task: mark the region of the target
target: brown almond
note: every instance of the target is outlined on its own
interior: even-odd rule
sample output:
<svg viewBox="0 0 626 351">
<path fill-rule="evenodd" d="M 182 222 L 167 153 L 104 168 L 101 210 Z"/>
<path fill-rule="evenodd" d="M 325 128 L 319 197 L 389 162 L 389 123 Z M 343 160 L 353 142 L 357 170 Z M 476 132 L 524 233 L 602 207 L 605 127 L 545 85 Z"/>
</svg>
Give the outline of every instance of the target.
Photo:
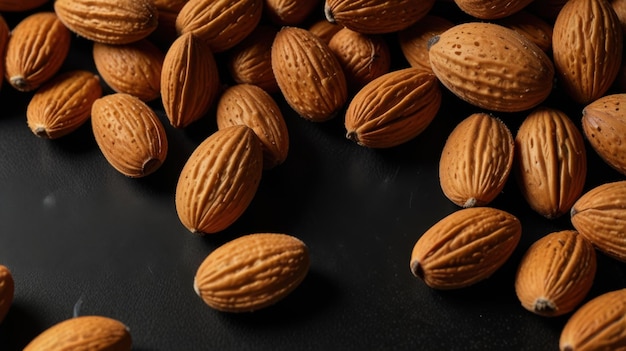
<svg viewBox="0 0 626 351">
<path fill-rule="evenodd" d="M 308 30 L 313 34 L 319 37 L 324 43 L 328 44 L 333 35 L 344 27 L 335 23 L 329 23 L 326 19 L 322 19 L 315 22 L 309 26 Z"/>
<path fill-rule="evenodd" d="M 4 320 L 10 309 L 13 302 L 15 291 L 15 284 L 13 276 L 9 268 L 4 265 L 0 265 L 0 324 Z"/>
<path fill-rule="evenodd" d="M 432 70 L 430 63 L 428 50 L 430 38 L 440 34 L 454 26 L 454 23 L 444 17 L 428 14 L 411 26 L 403 30 L 398 32 L 398 43 L 404 57 L 412 67 L 422 68 L 428 70 Z"/>
<path fill-rule="evenodd" d="M 230 241 L 220 246 L 208 255 L 199 267 L 194 279 L 194 289 L 206 304 L 215 309 L 226 312 L 246 312 L 255 311 L 275 304 L 284 298 L 297 288 L 307 275 L 310 264 L 308 247 L 299 239 L 290 235 L 278 233 L 255 233 L 245 235 Z"/>
<path fill-rule="evenodd" d="M 553 29 L 551 23 L 532 13 L 526 10 L 521 10 L 507 17 L 500 19 L 497 23 L 506 27 L 512 29 L 525 36 L 529 39 L 545 52 L 547 53 L 551 52 L 552 46 L 552 41 Z"/>
<path fill-rule="evenodd" d="M 486 20 L 491 20 L 498 19 L 513 15 L 524 8 L 534 0 L 454 0 L 457 6 L 464 12 L 476 18 Z"/>
<path fill-rule="evenodd" d="M 458 206 L 466 207 L 481 206 L 487 205 L 499 195 L 506 184 L 513 167 L 514 153 L 514 139 L 509 129 L 501 120 L 488 114 L 480 112 L 471 115 L 459 123 L 449 135 L 442 150 L 439 165 L 439 177 L 440 185 L 445 196 Z"/>
<path fill-rule="evenodd" d="M 319 6 L 322 0 L 310 0 L 306 1 L 296 0 L 264 0 L 264 8 L 265 12 L 271 21 L 276 24 L 282 26 L 297 26 L 302 24 Z"/>
</svg>

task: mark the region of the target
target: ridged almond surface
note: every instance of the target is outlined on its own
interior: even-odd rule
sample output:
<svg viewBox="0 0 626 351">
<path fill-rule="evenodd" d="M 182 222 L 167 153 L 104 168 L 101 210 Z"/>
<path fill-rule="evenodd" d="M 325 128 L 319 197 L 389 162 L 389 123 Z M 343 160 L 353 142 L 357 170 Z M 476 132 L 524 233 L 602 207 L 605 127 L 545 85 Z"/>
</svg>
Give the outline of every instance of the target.
<svg viewBox="0 0 626 351">
<path fill-rule="evenodd" d="M 128 327 L 119 321 L 108 317 L 95 316 L 81 316 L 65 320 L 54 325 L 44 331 L 33 339 L 22 351 L 65 351 L 78 350 L 101 351 L 130 351 L 132 347 L 132 338 L 130 333 Z"/>
<path fill-rule="evenodd" d="M 271 64 L 278 85 L 282 94 L 292 109 L 305 119 L 317 122 L 325 121 L 334 117 L 344 105 L 348 99 L 347 84 L 343 70 L 338 60 L 330 48 L 316 36 L 305 29 L 294 27 L 283 27 L 276 35 L 271 52 Z"/>
<path fill-rule="evenodd" d="M 217 98 L 220 87 L 220 79 L 216 61 L 208 45 L 190 32 L 179 36 L 171 45 L 165 55 L 162 68 L 160 87 L 162 103 L 170 124 L 176 128 L 183 128 L 203 117 L 208 111 Z"/>
<path fill-rule="evenodd" d="M 27 11 L 32 10 L 48 2 L 50 0 L 0 0 L 0 11 L 5 12 L 23 12 Z"/>
<path fill-rule="evenodd" d="M 436 78 L 432 72 L 417 68 L 406 68 L 387 73 L 370 82 L 357 92 L 347 108 L 344 124 L 347 132 L 346 137 L 360 145 L 372 148 L 387 148 L 396 146 L 415 138 L 425 130 L 436 116 L 440 106 L 442 97 L 440 87 Z"/>
<path fill-rule="evenodd" d="M 524 255 L 518 267 L 515 280 L 516 295 L 525 309 L 536 314 L 544 316 L 559 316 L 573 311 L 585 299 L 593 284 L 597 266 L 595 249 L 590 242 L 573 230 L 564 230 L 547 234 L 536 241 L 530 246 Z"/>
<path fill-rule="evenodd" d="M 587 302 L 578 309 L 569 319 L 566 323 L 561 332 L 559 343 L 559 347 L 561 351 L 580 351 L 603 350 L 623 350 L 626 346 L 626 289 L 621 289 L 604 293 Z"/>
<path fill-rule="evenodd" d="M 397 33 L 399 46 L 403 55 L 410 65 L 414 67 L 432 70 L 430 65 L 428 43 L 432 37 L 440 34 L 454 26 L 453 22 L 443 17 L 434 15 L 428 14 L 411 26 Z"/>
<path fill-rule="evenodd" d="M 410 26 L 418 21 L 428 13 L 434 5 L 435 0 L 421 0 L 417 1 L 411 0 L 326 0 L 324 12 L 326 17 L 329 22 L 336 23 L 360 33 L 369 34 L 383 34 L 390 33 L 402 30 Z"/>
<path fill-rule="evenodd" d="M 93 102 L 91 114 L 92 129 L 97 143 L 107 161 L 119 172 L 129 177 L 136 178 L 146 176 L 156 171 L 162 164 L 167 156 L 168 142 L 163 125 L 156 114 L 146 103 L 131 95 L 123 93 L 114 93 L 102 97 Z"/>
<path fill-rule="evenodd" d="M 198 268 L 194 281 L 194 289 L 207 305 L 218 310 L 228 312 L 248 312 L 265 308 L 278 302 L 292 292 L 304 279 L 308 272 L 310 264 L 308 247 L 299 239 L 290 235 L 278 233 L 255 233 L 242 236 L 226 243 L 216 249 L 208 255 Z"/>
<path fill-rule="evenodd" d="M 526 10 L 521 10 L 507 17 L 500 19 L 497 23 L 506 27 L 512 29 L 525 36 L 529 39 L 545 52 L 549 53 L 552 48 L 552 42 L 553 28 L 551 23 Z"/>
<path fill-rule="evenodd" d="M 486 113 L 478 112 L 471 115 L 459 123 L 453 130 L 448 137 L 441 153 L 439 165 L 439 177 L 440 185 L 445 196 L 458 206 L 466 207 L 481 206 L 487 205 L 499 195 L 506 183 L 513 167 L 514 153 L 514 139 L 508 127 L 500 120 Z"/>
<path fill-rule="evenodd" d="M 74 70 L 62 73 L 56 76 L 39 88 L 30 100 L 26 111 L 27 123 L 32 132 L 36 135 L 43 138 L 54 139 L 67 135 L 80 127 L 89 119 L 93 102 L 102 96 L 102 89 L 99 77 L 88 70 Z"/>
<path fill-rule="evenodd" d="M 5 60 L 5 76 L 9 83 L 16 89 L 20 91 L 31 91 L 37 88 L 54 76 L 60 69 L 68 54 L 71 42 L 71 33 L 62 23 L 54 12 L 37 12 L 22 19 L 12 30 L 6 47 Z"/>
<path fill-rule="evenodd" d="M 93 43 L 93 58 L 97 71 L 107 85 L 115 92 L 127 93 L 136 97 L 145 102 L 157 99 L 160 95 L 160 84 L 164 53 L 155 45 L 146 39 L 128 44 L 117 45 L 98 43 Z"/>
<path fill-rule="evenodd" d="M 246 125 L 254 131 L 262 144 L 263 150 L 263 163 L 266 170 L 283 163 L 287 157 L 289 148 L 289 136 L 287 126 L 281 111 L 273 97 L 260 87 L 249 84 L 240 84 L 229 87 L 222 93 L 217 105 L 216 117 L 218 129 L 222 129 L 234 125 Z"/>
<path fill-rule="evenodd" d="M 158 27 L 158 11 L 151 0 L 55 0 L 54 9 L 60 19 L 71 31 L 84 38 L 97 42 L 112 44 L 126 44 L 143 39 L 150 35 Z"/>
<path fill-rule="evenodd" d="M 176 29 L 179 34 L 192 33 L 207 43 L 214 53 L 223 52 L 233 47 L 254 31 L 261 19 L 263 11 L 263 0 L 189 0 L 179 12 L 176 21 Z"/>
<path fill-rule="evenodd" d="M 498 19 L 513 15 L 524 8 L 534 0 L 453 0 L 461 10 L 470 15 L 478 19 L 489 20 Z"/>
<path fill-rule="evenodd" d="M 598 249 L 605 254 L 626 263 L 626 181 L 617 181 L 596 186 L 582 195 L 573 206 L 571 210 L 571 221 L 576 230 L 591 242 Z"/>
<path fill-rule="evenodd" d="M 626 176 L 626 113 L 626 94 L 610 94 L 602 97 L 592 102 L 583 108 L 582 129 L 585 136 L 596 153 L 609 165 Z"/>
<path fill-rule="evenodd" d="M 537 106 L 551 94 L 554 69 L 552 62 L 545 52 L 523 35 L 513 30 L 497 24 L 481 22 L 467 22 L 455 26 L 432 38 L 429 50 L 429 57 L 432 69 L 443 85 L 464 101 L 484 109 L 503 112 L 518 112 Z"/>
<path fill-rule="evenodd" d="M 178 215 L 182 223 L 190 232 L 201 235 L 220 232 L 228 227 L 242 215 L 254 198 L 263 173 L 263 156 L 261 143 L 253 130 L 245 125 L 237 125 L 218 130 L 212 134 L 199 144 L 188 159 L 180 173 L 176 189 L 175 202 Z"/>
<path fill-rule="evenodd" d="M 553 57 L 559 85 L 576 103 L 586 104 L 599 98 L 606 93 L 613 83 L 618 74 L 622 59 L 623 35 L 619 20 L 610 3 L 606 0 L 570 0 L 563 7 L 556 18 L 553 28 Z"/>
<path fill-rule="evenodd" d="M 458 210 L 443 218 L 427 230 L 418 240 L 414 246 L 411 256 L 410 265 L 411 272 L 422 280 L 430 287 L 436 289 L 456 289 L 472 285 L 488 278 L 506 262 L 515 249 L 521 237 L 521 223 L 516 217 L 509 213 L 498 209 L 487 207 L 476 207 Z"/>
<path fill-rule="evenodd" d="M 582 135 L 578 128 L 564 112 L 553 108 L 541 107 L 532 111 L 524 120 L 519 128 L 515 139 L 516 161 L 516 177 L 520 191 L 532 209 L 543 216 L 550 219 L 558 218 L 569 211 L 582 192 L 585 184 L 587 169 L 586 149 Z"/>
<path fill-rule="evenodd" d="M 0 265 L 0 324 L 3 321 L 10 309 L 13 302 L 15 290 L 15 284 L 13 276 L 9 268 L 3 265 Z"/>
<path fill-rule="evenodd" d="M 297 26 L 301 24 L 318 9 L 321 2 L 321 0 L 309 0 L 305 1 L 299 0 L 263 0 L 265 12 L 271 21 L 276 24 L 282 26 Z"/>
</svg>

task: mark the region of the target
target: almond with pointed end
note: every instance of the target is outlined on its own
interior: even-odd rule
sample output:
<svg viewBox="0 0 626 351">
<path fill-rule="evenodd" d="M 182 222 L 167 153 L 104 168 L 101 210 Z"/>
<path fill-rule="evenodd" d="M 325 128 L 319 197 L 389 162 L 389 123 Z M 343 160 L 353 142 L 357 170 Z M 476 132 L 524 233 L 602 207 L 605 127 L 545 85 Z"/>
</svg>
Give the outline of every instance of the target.
<svg viewBox="0 0 626 351">
<path fill-rule="evenodd" d="M 182 223 L 190 232 L 201 235 L 219 232 L 227 228 L 241 216 L 252 201 L 258 188 L 263 170 L 263 156 L 261 143 L 253 130 L 246 125 L 235 125 L 230 127 L 218 130 L 212 134 L 198 145 L 186 162 L 179 176 L 175 197 L 176 210 Z"/>
<path fill-rule="evenodd" d="M 399 46 L 405 58 L 412 67 L 422 68 L 428 70 L 432 70 L 430 63 L 428 49 L 430 39 L 435 36 L 440 34 L 454 26 L 454 23 L 443 17 L 432 15 L 427 15 L 411 26 L 397 33 Z"/>
<path fill-rule="evenodd" d="M 521 237 L 521 223 L 516 217 L 509 213 L 498 209 L 487 207 L 473 207 L 459 210 L 445 217 L 428 229 L 418 240 L 414 246 L 411 256 L 410 265 L 411 272 L 422 280 L 430 287 L 436 289 L 457 289 L 472 285 L 488 278 L 506 262 L 515 249 Z"/>
<path fill-rule="evenodd" d="M 102 89 L 99 77 L 91 72 L 84 70 L 74 70 L 62 73 L 53 78 L 38 89 L 31 99 L 26 110 L 27 123 L 32 132 L 36 135 L 43 138 L 54 139 L 67 135 L 80 127 L 89 119 L 93 102 L 102 96 Z"/>
<path fill-rule="evenodd" d="M 474 17 L 480 19 L 489 20 L 498 19 L 513 15 L 524 8 L 534 0 L 453 0 L 461 10 Z"/>
<path fill-rule="evenodd" d="M 8 267 L 0 264 L 0 322 L 1 324 L 8 313 L 13 302 L 15 290 L 15 283 L 11 272 Z"/>
<path fill-rule="evenodd" d="M 100 98 L 93 102 L 91 113 L 92 129 L 97 143 L 107 161 L 119 172 L 129 177 L 136 178 L 146 176 L 156 171 L 162 164 L 166 157 L 168 149 L 168 142 L 164 127 L 155 112 L 141 100 L 131 95 L 123 93 L 114 93 Z"/>
<path fill-rule="evenodd" d="M 128 327 L 119 321 L 108 317 L 92 315 L 94 316 L 81 316 L 65 320 L 54 325 L 44 331 L 27 344 L 23 351 L 66 350 L 114 351 L 130 351 L 132 348 L 132 338 Z"/>
<path fill-rule="evenodd" d="M 593 284 L 597 266 L 595 249 L 591 243 L 577 232 L 573 230 L 565 230 L 550 233 L 536 241 L 530 246 L 524 255 L 518 267 L 515 280 L 515 286 L 516 294 L 523 307 L 529 311 L 542 316 L 559 316 L 573 311 L 585 299 Z"/>
<path fill-rule="evenodd" d="M 445 196 L 458 206 L 466 207 L 481 206 L 487 205 L 499 195 L 506 183 L 513 167 L 514 153 L 514 139 L 508 127 L 500 120 L 486 113 L 474 113 L 462 121 L 456 126 L 448 137 L 441 153 L 439 165 L 439 177 L 440 185 Z"/>
<path fill-rule="evenodd" d="M 50 79 L 59 71 L 69 52 L 71 41 L 70 31 L 65 27 L 54 12 L 37 12 L 22 19 L 12 30 L 6 47 L 5 60 L 5 76 L 9 83 L 16 89 L 20 91 L 31 91 L 37 88 Z"/>
</svg>

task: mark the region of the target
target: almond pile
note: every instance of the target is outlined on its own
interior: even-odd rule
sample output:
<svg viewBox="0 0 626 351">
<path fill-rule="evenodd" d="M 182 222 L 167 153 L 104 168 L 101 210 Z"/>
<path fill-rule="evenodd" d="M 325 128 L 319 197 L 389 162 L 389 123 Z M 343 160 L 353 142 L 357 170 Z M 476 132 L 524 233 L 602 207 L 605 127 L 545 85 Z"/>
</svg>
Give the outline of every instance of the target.
<svg viewBox="0 0 626 351">
<path fill-rule="evenodd" d="M 410 272 L 432 289 L 460 289 L 488 279 L 518 251 L 524 224 L 512 213 L 491 206 L 508 181 L 515 181 L 523 204 L 549 220 L 570 216 L 571 228 L 546 234 L 527 249 L 515 275 L 515 291 L 522 307 L 540 316 L 573 314 L 563 329 L 561 350 L 613 348 L 626 344 L 624 291 L 611 292 L 585 303 L 596 272 L 596 251 L 626 263 L 626 180 L 601 185 L 587 184 L 587 146 L 616 171 L 626 175 L 626 66 L 622 60 L 625 7 L 604 0 L 535 1 L 453 0 L 459 11 L 453 18 L 435 13 L 436 1 L 382 0 L 271 1 L 253 0 L 55 0 L 52 9 L 29 12 L 11 29 L 0 16 L 0 47 L 4 52 L 2 68 L 9 88 L 34 93 L 27 110 L 27 125 L 38 138 L 57 139 L 89 122 L 104 160 L 125 177 L 140 178 L 158 172 L 168 154 L 167 128 L 180 132 L 194 128 L 200 119 L 214 119 L 217 128 L 197 146 L 180 171 L 173 201 L 183 228 L 197 235 L 216 234 L 230 227 L 247 210 L 267 170 L 279 166 L 289 158 L 289 132 L 278 103 L 281 98 L 295 114 L 314 124 L 341 119 L 347 140 L 369 149 L 393 148 L 419 137 L 440 114 L 442 104 L 463 103 L 473 107 L 448 136 L 436 166 L 443 194 L 459 208 L 418 236 L 410 256 Z M 309 247 L 294 235 L 274 233 L 246 234 L 214 250 L 197 269 L 193 289 L 208 306 L 224 312 L 254 311 L 275 304 L 294 290 L 305 278 L 310 267 Z M 60 323 L 41 334 L 26 349 L 67 349 L 84 345 L 90 349 L 131 349 L 129 328 L 105 317 L 87 316 Z M 59 72 L 74 39 L 92 42 L 95 71 Z M 8 269 L 0 265 L 0 321 L 13 299 L 13 280 Z M 46 1 L 0 1 L 0 11 L 25 11 L 40 8 Z M 552 106 L 550 97 L 561 92 L 582 114 L 566 115 L 571 106 Z M 621 316 L 621 330 L 610 321 Z M 582 321 L 593 320 L 592 328 Z"/>
</svg>

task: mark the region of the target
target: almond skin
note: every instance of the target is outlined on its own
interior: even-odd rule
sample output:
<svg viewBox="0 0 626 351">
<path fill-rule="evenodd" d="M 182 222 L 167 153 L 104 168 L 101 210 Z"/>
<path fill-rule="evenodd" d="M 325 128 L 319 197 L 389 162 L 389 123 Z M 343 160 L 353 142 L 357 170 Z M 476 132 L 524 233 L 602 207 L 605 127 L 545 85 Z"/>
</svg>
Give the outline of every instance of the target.
<svg viewBox="0 0 626 351">
<path fill-rule="evenodd" d="M 626 289 L 621 289 L 604 293 L 587 302 L 578 309 L 568 320 L 562 330 L 560 335 L 559 346 L 561 351 L 606 350 L 622 350 L 626 344 L 626 320 L 624 316 L 626 313 Z"/>
<path fill-rule="evenodd" d="M 531 112 L 522 123 L 515 138 L 516 161 L 515 169 L 517 182 L 522 194 L 532 209 L 546 218 L 555 219 L 570 211 L 571 207 L 581 194 L 585 183 L 587 167 L 586 149 L 582 135 L 576 126 L 564 112 L 553 108 L 541 107 Z"/>
<path fill-rule="evenodd" d="M 513 15 L 524 8 L 532 2 L 532 0 L 453 0 L 461 10 L 474 17 L 480 19 L 489 20 L 498 19 Z"/>
<path fill-rule="evenodd" d="M 186 162 L 179 176 L 176 190 L 175 201 L 177 213 L 183 225 L 192 233 L 201 235 L 219 232 L 227 228 L 241 216 L 250 204 L 255 195 L 258 188 L 263 170 L 263 157 L 261 143 L 252 129 L 244 125 L 235 125 L 215 132 L 198 145 Z"/>
<path fill-rule="evenodd" d="M 387 73 L 375 79 L 362 88 L 354 97 L 347 108 L 344 124 L 347 132 L 346 137 L 362 146 L 373 148 L 390 148 L 404 143 L 416 137 L 424 131 L 436 116 L 441 103 L 441 91 L 436 78 L 431 72 L 416 68 L 407 68 Z"/>
<path fill-rule="evenodd" d="M 97 143 L 107 161 L 119 172 L 131 178 L 137 178 L 146 176 L 156 171 L 162 164 L 166 157 L 168 149 L 168 142 L 164 127 L 156 114 L 146 103 L 131 95 L 123 93 L 114 93 L 98 99 L 93 103 L 91 113 L 92 129 Z"/>
<path fill-rule="evenodd" d="M 15 283 L 11 272 L 8 267 L 0 264 L 0 322 L 1 324 L 8 313 L 13 302 L 15 290 Z"/>
<path fill-rule="evenodd" d="M 25 347 L 23 351 L 68 351 L 72 350 L 109 351 L 130 351 L 132 347 L 132 339 L 128 327 L 119 321 L 108 317 L 98 316 L 80 316 L 74 318 L 68 319 L 58 323 L 47 329 L 37 336 Z"/>
<path fill-rule="evenodd" d="M 598 249 L 605 254 L 622 262 L 626 262 L 626 181 L 618 181 L 603 184 L 595 187 L 585 193 L 576 201 L 571 210 L 571 221 L 576 230 L 593 244 Z"/>
<path fill-rule="evenodd" d="M 158 11 L 151 0 L 55 0 L 53 8 L 65 26 L 78 35 L 93 41 L 110 44 L 126 44 L 146 38 L 158 27 Z"/>
<path fill-rule="evenodd" d="M 404 57 L 412 67 L 421 68 L 432 71 L 429 58 L 428 46 L 429 41 L 432 37 L 440 34 L 454 26 L 454 23 L 443 17 L 428 14 L 410 27 L 398 32 L 398 42 L 401 50 Z"/>
<path fill-rule="evenodd" d="M 536 106 L 545 100 L 551 94 L 554 74 L 554 68 L 551 60 L 539 47 L 524 36 L 513 30 L 497 24 L 480 22 L 468 22 L 459 24 L 432 38 L 429 50 L 429 58 L 432 69 L 444 86 L 461 99 L 475 106 L 492 111 L 509 112 L 517 112 L 527 110 Z"/>
<path fill-rule="evenodd" d="M 99 77 L 91 72 L 84 70 L 75 70 L 62 73 L 53 78 L 38 89 L 29 102 L 26 112 L 27 122 L 30 129 L 34 134 L 42 138 L 55 139 L 66 135 L 74 131 L 84 124 L 89 119 L 93 102 L 102 96 L 102 89 Z"/>
<path fill-rule="evenodd" d="M 441 154 L 439 165 L 439 177 L 440 185 L 445 196 L 458 206 L 466 207 L 481 206 L 487 205 L 499 195 L 506 183 L 513 167 L 514 153 L 514 142 L 512 134 L 506 125 L 498 119 L 486 113 L 474 113 L 459 123 L 453 130 L 447 139 Z"/>
<path fill-rule="evenodd" d="M 69 52 L 71 41 L 70 31 L 65 27 L 54 12 L 38 12 L 24 18 L 13 28 L 6 47 L 5 62 L 5 75 L 7 80 L 15 89 L 25 92 L 34 90 L 50 79 L 59 71 Z"/>
<path fill-rule="evenodd" d="M 215 309 L 226 312 L 248 312 L 258 310 L 273 305 L 291 293 L 304 279 L 308 272 L 310 264 L 308 247 L 299 239 L 290 235 L 277 233 L 255 233 L 242 236 L 226 243 L 216 249 L 208 255 L 198 268 L 194 281 L 194 289 L 206 304 Z"/>
<path fill-rule="evenodd" d="M 595 249 L 590 242 L 573 230 L 564 230 L 548 234 L 533 243 L 525 253 L 518 267 L 515 280 L 516 295 L 525 309 L 536 314 L 549 317 L 562 315 L 572 311 L 585 299 L 593 284 L 597 266 Z"/>
<path fill-rule="evenodd" d="M 414 246 L 411 256 L 410 268 L 413 275 L 420 278 L 425 284 L 434 289 L 457 289 L 472 285 L 488 278 L 506 262 L 515 249 L 521 237 L 522 228 L 519 220 L 514 216 L 504 211 L 488 207 L 473 207 L 459 210 L 445 217 L 428 229 L 418 240 Z"/>
<path fill-rule="evenodd" d="M 622 174 L 626 175 L 626 142 L 624 142 L 624 136 L 626 136 L 626 117 L 623 112 L 623 106 L 626 106 L 626 94 L 611 94 L 602 97 L 592 102 L 583 108 L 582 129 L 585 136 L 596 153 L 610 166 Z"/>
</svg>

